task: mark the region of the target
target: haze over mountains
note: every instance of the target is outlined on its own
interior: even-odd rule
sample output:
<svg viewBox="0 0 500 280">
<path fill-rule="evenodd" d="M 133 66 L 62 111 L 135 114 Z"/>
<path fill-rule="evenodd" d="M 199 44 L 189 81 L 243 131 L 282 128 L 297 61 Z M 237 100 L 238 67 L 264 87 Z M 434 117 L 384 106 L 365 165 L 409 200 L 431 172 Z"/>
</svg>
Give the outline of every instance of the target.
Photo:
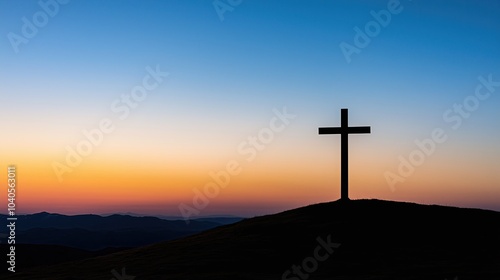
<svg viewBox="0 0 500 280">
<path fill-rule="evenodd" d="M 51 266 L 25 269 L 19 263 L 19 271 L 14 275 L 9 275 L 4 279 L 91 279 L 111 279 L 116 276 L 113 272 L 133 276 L 137 279 L 302 279 L 453 279 L 500 279 L 500 213 L 493 211 L 375 200 L 356 200 L 347 202 L 341 201 L 312 205 L 276 214 L 247 219 L 237 223 L 218 227 L 187 237 L 123 251 L 108 255 Z"/>
<path fill-rule="evenodd" d="M 43 212 L 35 214 L 18 216 L 16 227 L 17 242 L 25 244 L 46 244 L 66 246 L 86 250 L 100 250 L 111 247 L 136 247 L 186 236 L 225 224 L 241 220 L 241 218 L 234 217 L 230 218 L 222 217 L 206 218 L 191 220 L 188 225 L 184 220 L 166 220 L 154 217 L 135 217 L 127 215 L 112 215 L 104 217 L 97 215 L 78 215 L 70 216 Z M 7 215 L 0 215 L 0 219 L 5 220 Z M 0 239 L 3 243 L 7 243 L 5 237 Z"/>
</svg>

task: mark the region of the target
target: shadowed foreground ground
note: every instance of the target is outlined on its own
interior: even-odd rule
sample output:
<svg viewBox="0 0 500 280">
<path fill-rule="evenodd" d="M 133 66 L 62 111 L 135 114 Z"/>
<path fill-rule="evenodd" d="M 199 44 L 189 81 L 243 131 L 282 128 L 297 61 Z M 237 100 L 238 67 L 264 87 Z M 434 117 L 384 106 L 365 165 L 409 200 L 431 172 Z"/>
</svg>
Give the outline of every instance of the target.
<svg viewBox="0 0 500 280">
<path fill-rule="evenodd" d="M 339 201 L 313 205 L 276 214 L 249 219 L 235 224 L 221 227 L 186 238 L 119 252 L 114 254 L 51 266 L 47 266 L 19 272 L 4 279 L 44 279 L 87 280 L 100 279 L 133 280 L 122 275 L 124 267 L 126 275 L 135 276 L 135 280 L 150 279 L 310 279 L 453 279 L 500 279 L 500 213 L 493 211 L 424 205 L 376 200 L 357 200 L 346 202 Z M 111 272 L 114 268 L 121 277 L 117 277 Z M 292 265 L 302 266 L 293 272 Z M 284 277 L 287 270 L 291 271 Z"/>
</svg>

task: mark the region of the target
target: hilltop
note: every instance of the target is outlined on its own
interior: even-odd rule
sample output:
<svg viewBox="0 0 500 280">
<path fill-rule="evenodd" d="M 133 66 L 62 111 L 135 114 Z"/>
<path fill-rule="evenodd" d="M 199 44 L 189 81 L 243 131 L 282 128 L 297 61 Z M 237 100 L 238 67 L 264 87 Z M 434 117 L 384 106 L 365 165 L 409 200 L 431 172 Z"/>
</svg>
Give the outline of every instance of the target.
<svg viewBox="0 0 500 280">
<path fill-rule="evenodd" d="M 116 276 L 112 272 L 134 276 L 136 280 L 149 279 L 279 279 L 449 279 L 500 279 L 500 213 L 493 211 L 376 200 L 356 200 L 347 202 L 341 201 L 317 204 L 291 210 L 276 214 L 247 219 L 234 224 L 218 227 L 192 236 L 79 261 L 22 271 L 4 279 L 55 279 L 76 280 L 111 279 Z"/>
</svg>

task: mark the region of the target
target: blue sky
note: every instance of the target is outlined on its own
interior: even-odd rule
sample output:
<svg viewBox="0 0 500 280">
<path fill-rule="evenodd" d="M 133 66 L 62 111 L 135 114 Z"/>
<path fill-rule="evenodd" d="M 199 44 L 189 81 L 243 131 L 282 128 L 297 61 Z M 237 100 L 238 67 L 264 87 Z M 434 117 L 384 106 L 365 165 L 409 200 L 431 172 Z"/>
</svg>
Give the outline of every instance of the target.
<svg viewBox="0 0 500 280">
<path fill-rule="evenodd" d="M 114 138 L 126 137 L 128 130 L 138 143 L 158 137 L 157 150 L 162 141 L 188 149 L 180 143 L 202 131 L 201 139 L 216 139 L 217 143 L 196 143 L 194 149 L 218 147 L 220 153 L 230 154 L 237 142 L 269 121 L 273 109 L 285 106 L 299 116 L 286 136 L 293 144 L 284 153 L 308 154 L 307 147 L 331 149 L 334 163 L 336 144 L 317 141 L 317 126 L 339 125 L 340 108 L 349 107 L 351 125 L 373 125 L 370 140 L 359 140 L 386 157 L 380 165 L 392 170 L 398 166 L 397 156 L 412 151 L 414 139 L 425 137 L 436 127 L 450 127 L 442 118 L 444 112 L 474 92 L 479 76 L 492 75 L 494 81 L 500 80 L 500 1 L 372 1 L 243 1 L 220 19 L 212 1 L 87 1 L 73 0 L 66 4 L 58 4 L 58 12 L 25 44 L 19 44 L 17 54 L 9 39 L 10 32 L 22 36 L 23 16 L 32 22 L 35 14 L 43 10 L 38 1 L 1 1 L 0 6 L 0 100 L 4 105 L 2 123 L 10 128 L 9 120 L 14 120 L 21 135 L 50 140 L 43 131 L 60 136 L 60 158 L 64 151 L 64 144 L 76 141 L 82 128 L 92 126 L 102 117 L 112 115 L 109 104 L 140 82 L 147 66 L 157 66 L 170 74 L 169 78 L 143 102 Z M 468 154 L 479 155 L 478 147 L 492 147 L 484 156 L 462 164 L 480 165 L 498 159 L 500 88 L 457 130 L 452 132 L 446 145 L 458 152 L 437 154 L 444 162 L 467 158 Z M 400 9 L 360 53 L 352 55 L 349 64 L 339 46 L 343 42 L 354 45 L 355 27 L 362 29 L 373 19 L 371 11 L 387 10 L 388 4 L 397 5 Z M 3 140 L 4 150 L 43 150 L 45 145 L 25 143 L 15 138 Z M 478 176 L 491 176 L 500 170 L 494 169 Z M 375 184 L 383 185 L 384 179 L 381 173 Z M 171 137 L 186 133 L 186 138 Z M 231 147 L 227 151 L 218 146 Z"/>
</svg>

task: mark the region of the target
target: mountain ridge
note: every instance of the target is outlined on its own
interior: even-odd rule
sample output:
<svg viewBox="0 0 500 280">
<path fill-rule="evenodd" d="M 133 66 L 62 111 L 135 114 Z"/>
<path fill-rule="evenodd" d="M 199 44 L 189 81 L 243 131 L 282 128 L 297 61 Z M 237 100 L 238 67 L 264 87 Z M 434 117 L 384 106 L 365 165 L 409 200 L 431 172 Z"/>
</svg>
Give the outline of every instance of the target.
<svg viewBox="0 0 500 280">
<path fill-rule="evenodd" d="M 33 214 L 17 216 L 16 225 L 16 232 L 17 242 L 24 244 L 36 244 L 41 245 L 45 244 L 66 246 L 86 250 L 100 250 L 110 247 L 131 247 L 142 246 L 153 243 L 183 237 L 228 223 L 233 220 L 215 219 L 193 220 L 188 224 L 182 220 L 171 221 L 153 217 L 136 217 L 125 215 L 102 216 L 93 214 L 67 215 L 43 212 Z M 0 229 L 0 242 L 7 243 L 7 228 Z M 7 215 L 0 215 L 1 219 L 6 219 Z"/>
<path fill-rule="evenodd" d="M 222 226 L 187 237 L 123 251 L 95 258 L 25 271 L 5 279 L 112 279 L 112 270 L 119 271 L 126 268 L 126 273 L 140 279 L 302 279 L 315 279 L 441 279 L 457 277 L 461 279 L 497 279 L 500 275 L 500 213 L 496 211 L 378 200 L 351 200 L 320 203 L 289 210 L 280 213 L 247 219 L 234 224 Z M 339 244 L 323 262 L 317 259 L 313 272 L 309 266 L 319 245 L 326 244 Z"/>
</svg>

